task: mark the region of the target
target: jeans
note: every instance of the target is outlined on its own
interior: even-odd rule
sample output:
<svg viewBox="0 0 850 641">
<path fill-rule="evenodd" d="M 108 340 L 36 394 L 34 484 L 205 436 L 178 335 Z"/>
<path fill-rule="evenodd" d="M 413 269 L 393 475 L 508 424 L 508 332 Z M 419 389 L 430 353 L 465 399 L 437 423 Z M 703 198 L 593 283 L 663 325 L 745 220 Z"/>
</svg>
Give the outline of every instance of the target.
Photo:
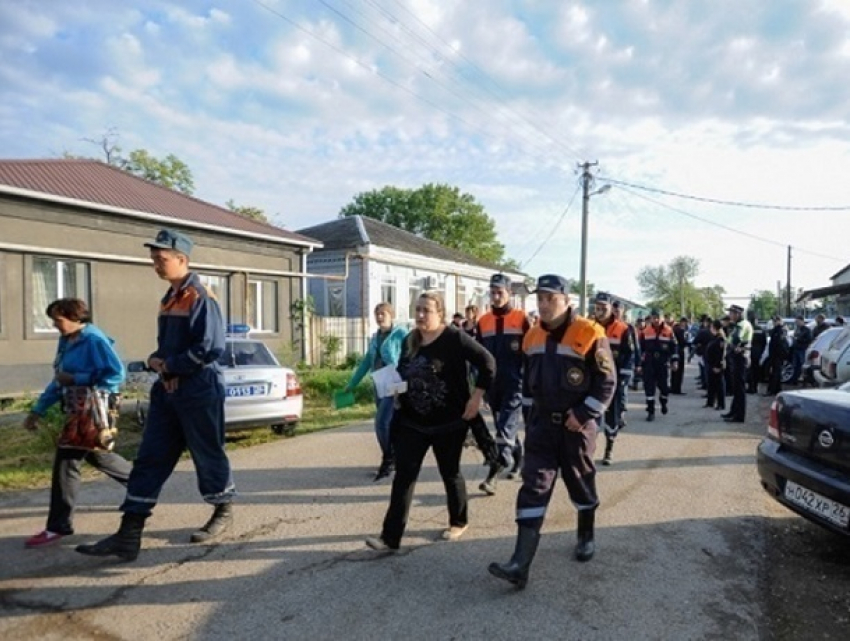
<svg viewBox="0 0 850 641">
<path fill-rule="evenodd" d="M 805 348 L 802 349 L 793 347 L 792 352 L 793 374 L 790 383 L 794 384 L 798 384 L 802 371 L 802 367 L 805 361 Z"/>
<path fill-rule="evenodd" d="M 392 441 L 396 459 L 396 470 L 393 482 L 389 507 L 384 519 L 381 538 L 391 548 L 398 548 L 406 527 L 415 487 L 423 460 L 429 448 L 433 450 L 446 493 L 449 516 L 448 526 L 464 527 L 468 521 L 468 502 L 465 480 L 460 470 L 460 461 L 467 430 L 464 422 L 464 428 L 438 434 L 428 434 L 403 426 L 397 426 L 392 433 Z"/>
<path fill-rule="evenodd" d="M 376 397 L 375 433 L 382 453 L 383 460 L 391 460 L 392 454 L 390 427 L 394 411 L 394 398 L 391 396 L 383 398 Z"/>
<path fill-rule="evenodd" d="M 195 466 L 200 493 L 208 504 L 230 503 L 235 493 L 230 465 L 224 449 L 224 388 L 218 383 L 212 395 L 184 397 L 166 393 L 161 383 L 156 383 L 152 389 L 150 407 L 142 440 L 128 483 L 126 498 L 121 507 L 121 511 L 149 516 L 158 499 L 162 487 L 173 471 L 184 449 L 188 448 Z"/>
<path fill-rule="evenodd" d="M 84 460 L 103 473 L 126 486 L 130 475 L 132 464 L 117 453 L 105 451 L 94 451 L 66 448 L 57 448 L 54 460 L 52 477 L 50 503 L 46 529 L 57 534 L 73 534 L 73 516 L 80 484 L 82 462 Z"/>
</svg>

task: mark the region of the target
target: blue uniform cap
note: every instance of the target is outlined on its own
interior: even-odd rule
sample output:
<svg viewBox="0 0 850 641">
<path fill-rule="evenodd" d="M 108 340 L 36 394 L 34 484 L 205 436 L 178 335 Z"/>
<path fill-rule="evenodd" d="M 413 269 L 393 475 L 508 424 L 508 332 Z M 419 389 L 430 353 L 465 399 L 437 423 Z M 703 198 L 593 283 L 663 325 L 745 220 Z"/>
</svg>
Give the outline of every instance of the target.
<svg viewBox="0 0 850 641">
<path fill-rule="evenodd" d="M 612 304 L 613 301 L 611 296 L 606 292 L 597 292 L 594 302 L 604 304 Z"/>
<path fill-rule="evenodd" d="M 490 281 L 490 287 L 498 287 L 503 288 L 509 290 L 511 289 L 511 281 L 505 274 L 499 273 L 491 276 Z"/>
<path fill-rule="evenodd" d="M 569 288 L 569 284 L 567 280 L 559 275 L 551 274 L 539 276 L 536 288 L 533 293 L 544 292 L 563 294 L 568 294 Z"/>
<path fill-rule="evenodd" d="M 738 313 L 739 314 L 743 313 L 744 309 L 740 306 L 738 305 L 731 305 L 726 311 Z"/>
<path fill-rule="evenodd" d="M 174 250 L 189 256 L 193 247 L 193 241 L 187 236 L 179 232 L 169 229 L 161 229 L 153 242 L 147 243 L 143 246 L 150 248 Z"/>
</svg>

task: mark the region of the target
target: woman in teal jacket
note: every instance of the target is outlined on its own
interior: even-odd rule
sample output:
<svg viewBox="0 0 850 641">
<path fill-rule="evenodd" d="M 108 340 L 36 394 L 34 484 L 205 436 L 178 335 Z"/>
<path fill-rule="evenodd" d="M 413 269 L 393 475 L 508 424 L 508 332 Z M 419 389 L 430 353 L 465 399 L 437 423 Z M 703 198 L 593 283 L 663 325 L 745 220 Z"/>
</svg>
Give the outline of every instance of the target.
<svg viewBox="0 0 850 641">
<path fill-rule="evenodd" d="M 48 385 L 25 420 L 24 427 L 29 430 L 36 430 L 39 420 L 50 407 L 62 399 L 64 388 L 73 386 L 98 388 L 116 395 L 125 377 L 125 369 L 113 346 L 113 341 L 90 322 L 90 313 L 84 301 L 72 298 L 63 298 L 50 303 L 46 311 L 60 335 L 54 366 L 54 378 Z M 37 548 L 52 544 L 73 533 L 73 514 L 80 482 L 82 460 L 85 460 L 99 470 L 125 486 L 131 470 L 131 463 L 118 454 L 110 451 L 77 449 L 58 447 L 54 461 L 49 512 L 46 529 L 25 541 L 26 548 Z"/>
<path fill-rule="evenodd" d="M 390 303 L 382 302 L 375 307 L 374 314 L 379 329 L 372 337 L 366 354 L 360 362 L 345 389 L 349 391 L 356 387 L 365 375 L 386 366 L 397 367 L 403 343 L 408 332 L 404 328 L 393 325 L 394 311 Z M 374 479 L 376 482 L 390 475 L 394 468 L 394 464 L 390 441 L 390 428 L 393 412 L 394 397 L 378 398 L 376 393 L 376 403 L 375 430 L 378 442 L 382 452 L 382 461 Z"/>
</svg>

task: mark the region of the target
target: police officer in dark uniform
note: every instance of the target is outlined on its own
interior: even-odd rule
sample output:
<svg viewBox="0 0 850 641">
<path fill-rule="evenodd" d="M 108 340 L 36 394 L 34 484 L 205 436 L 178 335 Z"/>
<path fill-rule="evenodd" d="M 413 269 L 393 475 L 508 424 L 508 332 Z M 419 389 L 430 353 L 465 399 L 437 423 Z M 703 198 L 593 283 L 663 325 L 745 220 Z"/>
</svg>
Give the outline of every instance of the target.
<svg viewBox="0 0 850 641">
<path fill-rule="evenodd" d="M 669 391 L 668 378 L 670 369 L 676 370 L 679 366 L 679 358 L 676 338 L 671 328 L 661 320 L 661 311 L 654 307 L 650 312 L 650 323 L 639 333 L 639 341 L 642 357 L 642 365 L 637 369 L 643 373 L 647 415 L 647 421 L 653 421 L 655 417 L 655 395 L 657 386 L 662 414 L 668 414 L 668 403 Z"/>
<path fill-rule="evenodd" d="M 764 327 L 761 326 L 754 311 L 751 310 L 747 312 L 747 317 L 753 329 L 750 353 L 751 358 L 747 381 L 747 393 L 754 394 L 758 394 L 758 387 L 762 380 L 763 376 L 763 370 L 761 362 L 767 345 L 767 333 Z"/>
<path fill-rule="evenodd" d="M 730 315 L 731 323 L 731 334 L 728 341 L 730 354 L 728 360 L 732 370 L 731 374 L 732 386 L 732 404 L 728 413 L 721 416 L 728 422 L 744 423 L 746 416 L 746 378 L 749 365 L 749 352 L 753 329 L 750 323 L 743 318 L 743 308 L 737 305 L 732 305 L 728 310 Z"/>
<path fill-rule="evenodd" d="M 613 396 L 616 385 L 615 365 L 601 326 L 572 312 L 568 299 L 569 284 L 563 277 L 551 274 L 539 277 L 536 291 L 540 322 L 527 333 L 523 345 L 525 368 L 523 383 L 523 402 L 531 406 L 526 432 L 526 454 L 522 473 L 523 485 L 518 494 L 516 516 L 518 535 L 513 555 L 507 563 L 491 563 L 489 573 L 522 588 L 526 586 L 530 566 L 538 546 L 541 528 L 559 471 L 565 481 L 571 500 L 578 510 L 576 560 L 589 561 L 594 554 L 594 520 L 599 501 L 596 490 L 594 456 L 597 426 Z"/>
<path fill-rule="evenodd" d="M 670 393 L 676 395 L 685 395 L 682 389 L 684 374 L 686 353 L 688 342 L 688 328 L 689 320 L 685 317 L 681 317 L 678 323 L 671 328 L 676 338 L 678 359 L 679 366 L 671 372 L 671 376 Z"/>
<path fill-rule="evenodd" d="M 478 488 L 489 495 L 495 495 L 497 474 L 503 469 L 509 469 L 509 476 L 513 477 L 520 469 L 523 452 L 519 432 L 523 420 L 522 411 L 522 342 L 530 326 L 525 311 L 514 309 L 510 303 L 511 283 L 506 275 L 499 273 L 492 276 L 490 280 L 491 309 L 479 319 L 476 332 L 479 341 L 496 359 L 496 376 L 486 394 L 486 400 L 493 413 L 496 433 L 495 439 L 499 454 L 499 460 L 491 463 L 487 477 Z"/>
<path fill-rule="evenodd" d="M 158 349 L 148 357 L 147 366 L 160 376 L 152 388 L 149 411 L 144 432 L 127 486 L 127 493 L 121 508 L 123 515 L 118 532 L 92 545 L 80 545 L 75 549 L 80 553 L 93 556 L 116 556 L 125 561 L 135 560 L 139 553 L 144 524 L 158 500 L 162 487 L 171 474 L 185 449 L 189 449 L 196 468 L 199 489 L 205 501 L 214 507 L 213 515 L 205 525 L 191 535 L 191 542 L 206 542 L 219 537 L 232 522 L 232 502 L 235 492 L 230 465 L 224 449 L 224 388 L 223 375 L 216 361 L 225 349 L 224 322 L 218 303 L 189 267 L 189 256 L 194 243 L 180 232 L 163 228 L 152 243 L 147 243 L 154 268 L 159 277 L 170 282 L 171 287 L 161 302 L 158 323 Z"/>
<path fill-rule="evenodd" d="M 787 335 L 787 331 L 780 316 L 776 315 L 772 318 L 773 324 L 769 334 L 768 349 L 768 356 L 769 378 L 768 382 L 767 395 L 774 395 L 779 393 L 782 388 L 782 371 L 788 358 L 790 351 Z"/>
</svg>

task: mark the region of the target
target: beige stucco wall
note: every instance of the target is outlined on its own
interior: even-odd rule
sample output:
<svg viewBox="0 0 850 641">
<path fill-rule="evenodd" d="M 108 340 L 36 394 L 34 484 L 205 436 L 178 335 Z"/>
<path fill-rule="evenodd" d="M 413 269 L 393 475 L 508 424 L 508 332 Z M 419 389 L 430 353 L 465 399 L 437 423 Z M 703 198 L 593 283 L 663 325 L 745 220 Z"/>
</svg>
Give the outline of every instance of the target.
<svg viewBox="0 0 850 641">
<path fill-rule="evenodd" d="M 89 261 L 91 265 L 91 306 L 95 323 L 114 338 L 123 359 L 130 360 L 146 357 L 155 348 L 157 304 L 169 286 L 152 271 L 144 243 L 152 239 L 162 224 L 114 214 L 0 196 L 0 373 L 0 394 L 41 388 L 49 376 L 56 345 L 56 335 L 35 333 L 29 324 L 32 255 L 54 256 Z M 299 295 L 300 279 L 293 276 L 259 275 L 253 270 L 271 270 L 279 272 L 299 272 L 300 260 L 297 248 L 273 242 L 225 235 L 221 232 L 183 228 L 196 243 L 191 258 L 198 271 L 229 277 L 229 310 L 223 310 L 232 322 L 242 322 L 246 317 L 245 284 L 250 277 L 277 281 L 279 332 L 263 335 L 262 339 L 276 352 L 287 351 L 293 339 L 289 313 L 290 305 Z"/>
</svg>

